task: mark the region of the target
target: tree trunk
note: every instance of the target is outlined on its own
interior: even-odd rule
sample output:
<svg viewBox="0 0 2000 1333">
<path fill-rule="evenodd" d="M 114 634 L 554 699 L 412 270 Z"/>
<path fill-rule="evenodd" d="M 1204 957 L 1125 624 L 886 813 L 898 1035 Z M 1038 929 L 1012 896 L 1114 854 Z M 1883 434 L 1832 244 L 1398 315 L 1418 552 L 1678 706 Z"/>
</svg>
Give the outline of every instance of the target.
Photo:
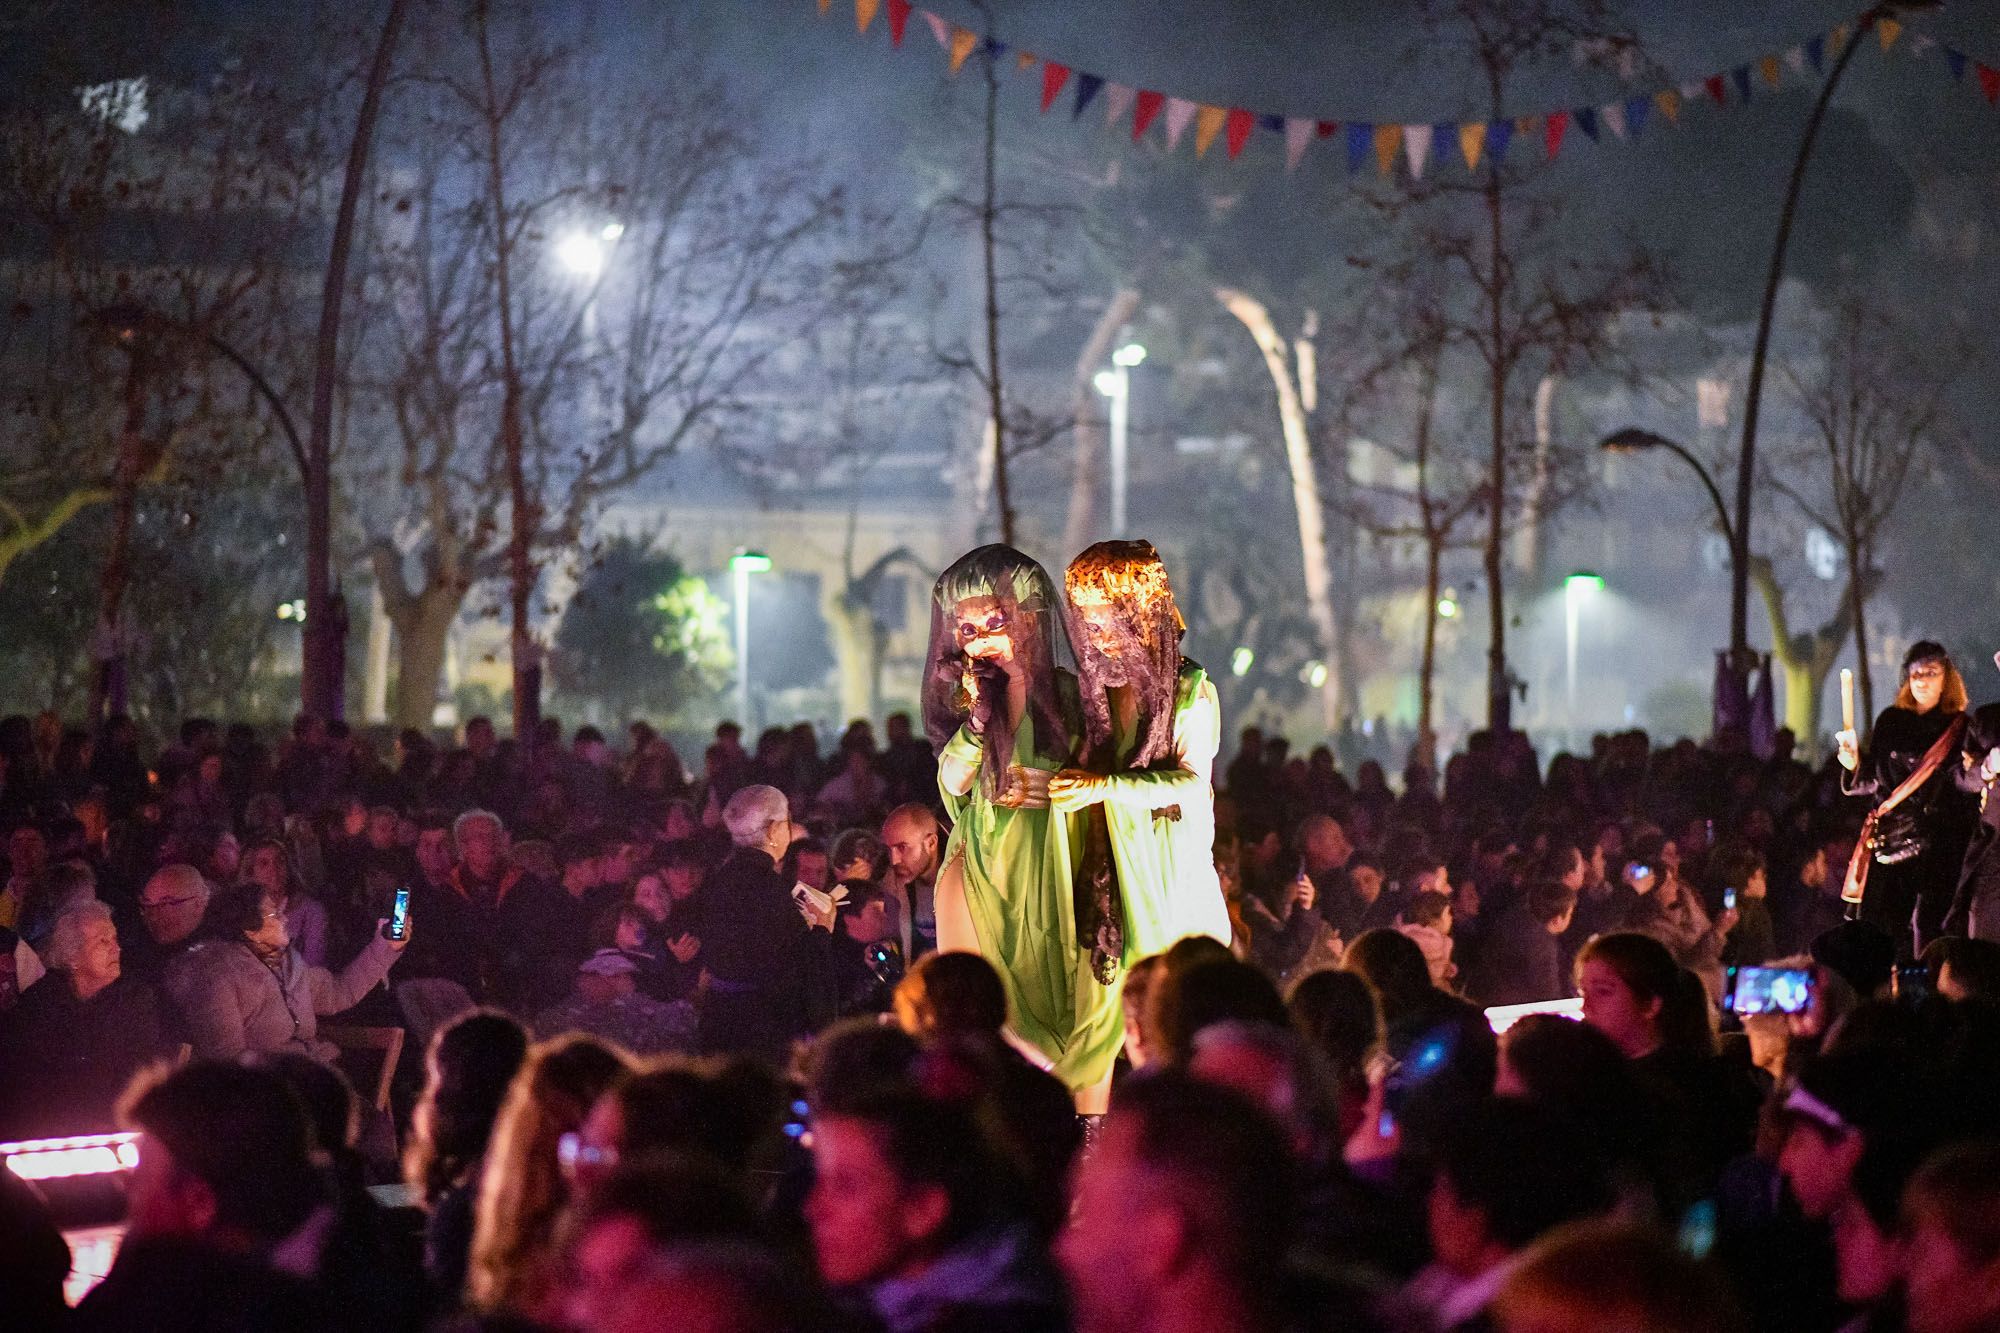
<svg viewBox="0 0 2000 1333">
<path fill-rule="evenodd" d="M 1507 574 L 1502 557 L 1507 531 L 1507 373 L 1510 368 L 1502 323 L 1502 303 L 1506 282 L 1505 239 L 1501 233 L 1500 168 L 1498 162 L 1486 176 L 1486 224 L 1492 239 L 1492 269 L 1484 292 L 1492 347 L 1487 348 L 1487 411 L 1492 432 L 1487 470 L 1486 579 L 1486 727 L 1493 732 L 1506 732 L 1513 720 L 1514 683 L 1507 665 Z"/>
<path fill-rule="evenodd" d="M 1859 541 L 1849 540 L 1847 554 L 1850 574 L 1848 588 L 1853 626 L 1853 639 L 1856 655 L 1856 668 L 1861 706 L 1860 725 L 1864 733 L 1871 727 L 1876 714 L 1874 701 L 1865 606 L 1866 596 L 1862 579 L 1855 576 L 1855 571 L 1869 569 L 1871 561 L 1868 553 Z"/>
<path fill-rule="evenodd" d="M 343 644 L 346 616 L 336 612 L 333 574 L 331 500 L 331 429 L 339 331 L 355 212 L 366 185 L 365 170 L 384 84 L 407 5 L 405 0 L 391 0 L 369 71 L 347 162 L 322 289 L 322 303 L 315 347 L 313 392 L 305 458 L 307 620 L 303 636 L 302 710 L 310 715 L 337 720 L 343 713 Z"/>
<path fill-rule="evenodd" d="M 1437 625 L 1441 578 L 1442 539 L 1439 535 L 1426 534 L 1426 570 L 1423 615 L 1424 629 L 1419 681 L 1419 743 L 1423 750 L 1426 768 L 1433 762 L 1436 748 L 1433 727 L 1433 690 Z"/>
<path fill-rule="evenodd" d="M 1871 570 L 1858 574 L 1850 568 L 1850 584 L 1833 619 L 1810 633 L 1793 634 L 1789 628 L 1783 588 L 1778 584 L 1768 557 L 1753 557 L 1747 571 L 1749 581 L 1755 584 L 1765 604 L 1771 628 L 1774 657 L 1784 671 L 1786 683 L 1785 724 L 1793 732 L 1796 743 L 1816 761 L 1820 751 L 1819 719 L 1825 683 L 1851 631 L 1854 608 L 1870 594 L 1877 575 Z"/>
<path fill-rule="evenodd" d="M 1120 329 L 1128 323 L 1139 305 L 1140 293 L 1132 287 L 1119 288 L 1100 316 L 1076 362 L 1073 379 L 1074 447 L 1070 495 L 1062 551 L 1072 557 L 1090 543 L 1095 517 L 1094 503 L 1105 451 L 1101 413 L 1094 384 L 1095 374 L 1104 365 Z"/>
<path fill-rule="evenodd" d="M 873 681 L 876 677 L 876 666 L 872 649 L 876 639 L 870 607 L 854 605 L 846 590 L 835 590 L 825 600 L 825 611 L 833 636 L 838 669 L 840 706 L 842 720 L 874 717 Z"/>
<path fill-rule="evenodd" d="M 1000 317 L 996 249 L 997 213 L 997 126 L 999 87 L 995 41 L 990 26 L 981 57 L 986 87 L 984 120 L 982 205 L 979 213 L 984 283 L 984 318 L 986 342 L 986 380 L 992 448 L 993 485 L 1002 544 L 1015 545 L 1014 515 L 1009 481 L 1003 387 L 1001 376 Z"/>
<path fill-rule="evenodd" d="M 1265 306 L 1246 294 L 1226 288 L 1217 290 L 1218 300 L 1247 328 L 1262 352 L 1276 390 L 1298 524 L 1309 614 L 1318 635 L 1327 675 L 1321 691 L 1322 724 L 1329 740 L 1338 732 L 1342 684 L 1337 649 L 1339 638 L 1326 544 L 1324 503 L 1311 450 L 1304 408 L 1290 371 L 1287 344 L 1277 333 Z"/>
<path fill-rule="evenodd" d="M 511 282 L 511 243 L 503 170 L 502 125 L 507 113 L 501 101 L 492 65 L 486 4 L 480 0 L 474 13 L 485 98 L 488 202 L 494 230 L 494 276 L 501 351 L 502 389 L 500 436 L 510 499 L 510 529 L 508 563 L 511 619 L 510 653 L 513 682 L 513 731 L 524 757 L 533 749 L 539 716 L 542 653 L 532 634 L 530 603 L 536 575 L 531 558 L 532 537 L 539 523 L 539 507 L 530 497 L 525 473 L 521 378 L 515 352 Z"/>
<path fill-rule="evenodd" d="M 391 716 L 394 727 L 428 730 L 432 725 L 450 632 L 463 599 L 446 587 L 432 586 L 389 613 L 396 636 L 396 674 Z"/>
</svg>

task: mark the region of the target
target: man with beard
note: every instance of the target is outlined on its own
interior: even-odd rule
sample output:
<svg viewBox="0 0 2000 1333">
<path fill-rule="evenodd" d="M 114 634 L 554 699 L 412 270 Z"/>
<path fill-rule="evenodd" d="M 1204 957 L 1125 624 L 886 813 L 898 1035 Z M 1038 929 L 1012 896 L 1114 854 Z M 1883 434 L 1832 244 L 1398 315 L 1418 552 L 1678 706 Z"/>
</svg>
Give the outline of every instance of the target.
<svg viewBox="0 0 2000 1333">
<path fill-rule="evenodd" d="M 1081 765 L 1060 772 L 1050 783 L 1050 798 L 1058 812 L 1087 811 L 1090 828 L 1083 872 L 1100 973 L 1162 951 L 1184 936 L 1206 935 L 1228 944 L 1232 928 L 1213 862 L 1214 816 L 1212 773 L 1221 738 L 1219 700 L 1203 669 L 1179 653 L 1184 628 L 1162 559 L 1149 541 L 1110 541 L 1091 546 L 1065 572 L 1069 619 L 1079 665 L 1085 734 Z"/>
</svg>

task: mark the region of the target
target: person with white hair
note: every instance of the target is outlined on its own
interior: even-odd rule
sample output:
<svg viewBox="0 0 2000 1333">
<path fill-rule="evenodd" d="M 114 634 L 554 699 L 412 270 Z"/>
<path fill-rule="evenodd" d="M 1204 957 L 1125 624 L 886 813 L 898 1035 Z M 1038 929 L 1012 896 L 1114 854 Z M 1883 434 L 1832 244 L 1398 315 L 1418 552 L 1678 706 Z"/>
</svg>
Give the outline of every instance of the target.
<svg viewBox="0 0 2000 1333">
<path fill-rule="evenodd" d="M 701 928 L 704 1004 L 700 1041 L 706 1051 L 755 1054 L 782 1065 L 795 1039 L 812 1035 L 836 1017 L 837 994 L 831 958 L 831 919 L 808 899 L 803 907 L 778 867 L 796 835 L 785 795 L 773 786 L 755 785 L 739 789 L 724 806 L 723 819 L 734 848 L 704 885 Z"/>
<path fill-rule="evenodd" d="M 121 976 L 121 953 L 111 908 L 94 898 L 75 901 L 56 918 L 44 951 L 50 974 L 23 993 L 20 1003 L 0 1021 L 0 1137 L 11 1139 L 82 1134 L 114 1128 L 116 1101 L 134 1072 L 172 1053 L 174 1046 L 153 986 Z"/>
</svg>

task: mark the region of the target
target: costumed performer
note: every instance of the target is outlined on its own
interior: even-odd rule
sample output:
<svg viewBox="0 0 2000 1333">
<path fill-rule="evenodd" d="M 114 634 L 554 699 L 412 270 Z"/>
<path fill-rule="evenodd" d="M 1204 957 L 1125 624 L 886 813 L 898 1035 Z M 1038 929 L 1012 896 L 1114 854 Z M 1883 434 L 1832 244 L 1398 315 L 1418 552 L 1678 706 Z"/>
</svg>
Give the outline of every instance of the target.
<svg viewBox="0 0 2000 1333">
<path fill-rule="evenodd" d="M 1094 942 L 1093 961 L 1103 979 L 1111 969 L 1163 951 L 1182 937 L 1204 934 L 1228 944 L 1232 927 L 1213 858 L 1215 827 L 1212 773 L 1221 738 L 1219 699 L 1204 670 L 1179 651 L 1185 631 L 1163 560 L 1149 541 L 1103 541 L 1080 554 L 1066 569 L 1067 615 L 1078 664 L 1085 735 L 1081 765 L 1059 773 L 1050 783 L 1051 802 L 1059 812 L 1084 811 L 1087 819 L 1079 882 L 1086 912 L 1081 931 Z"/>
<path fill-rule="evenodd" d="M 943 573 L 934 588 L 929 656 L 924 682 L 923 711 L 927 731 L 939 754 L 939 789 L 953 825 L 935 890 L 938 948 L 977 951 L 996 967 L 1006 987 L 1012 1033 L 1074 1091 L 1105 1085 L 1124 1035 L 1117 993 L 1092 977 L 1087 950 L 1079 946 L 1072 893 L 1076 820 L 1053 812 L 1048 797 L 1049 778 L 1070 762 L 1078 729 L 1075 679 L 1057 665 L 1063 646 L 1056 590 L 1047 573 L 1032 559 L 1002 544 L 968 552 Z"/>
</svg>

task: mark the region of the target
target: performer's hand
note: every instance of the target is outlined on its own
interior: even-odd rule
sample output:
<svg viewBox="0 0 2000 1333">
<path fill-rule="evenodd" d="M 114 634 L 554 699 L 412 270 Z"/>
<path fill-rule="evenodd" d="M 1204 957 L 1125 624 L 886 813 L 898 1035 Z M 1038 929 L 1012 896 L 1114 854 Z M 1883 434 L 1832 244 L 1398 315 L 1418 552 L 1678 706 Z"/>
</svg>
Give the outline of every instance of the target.
<svg viewBox="0 0 2000 1333">
<path fill-rule="evenodd" d="M 1858 769 L 1859 757 L 1857 732 L 1844 729 L 1835 733 L 1835 738 L 1838 749 L 1838 759 L 1841 765 L 1851 772 Z"/>
<path fill-rule="evenodd" d="M 1074 768 L 1061 771 L 1050 779 L 1049 792 L 1051 805 L 1057 812 L 1066 814 L 1101 803 L 1105 798 L 1108 779 L 1100 775 Z"/>
</svg>

